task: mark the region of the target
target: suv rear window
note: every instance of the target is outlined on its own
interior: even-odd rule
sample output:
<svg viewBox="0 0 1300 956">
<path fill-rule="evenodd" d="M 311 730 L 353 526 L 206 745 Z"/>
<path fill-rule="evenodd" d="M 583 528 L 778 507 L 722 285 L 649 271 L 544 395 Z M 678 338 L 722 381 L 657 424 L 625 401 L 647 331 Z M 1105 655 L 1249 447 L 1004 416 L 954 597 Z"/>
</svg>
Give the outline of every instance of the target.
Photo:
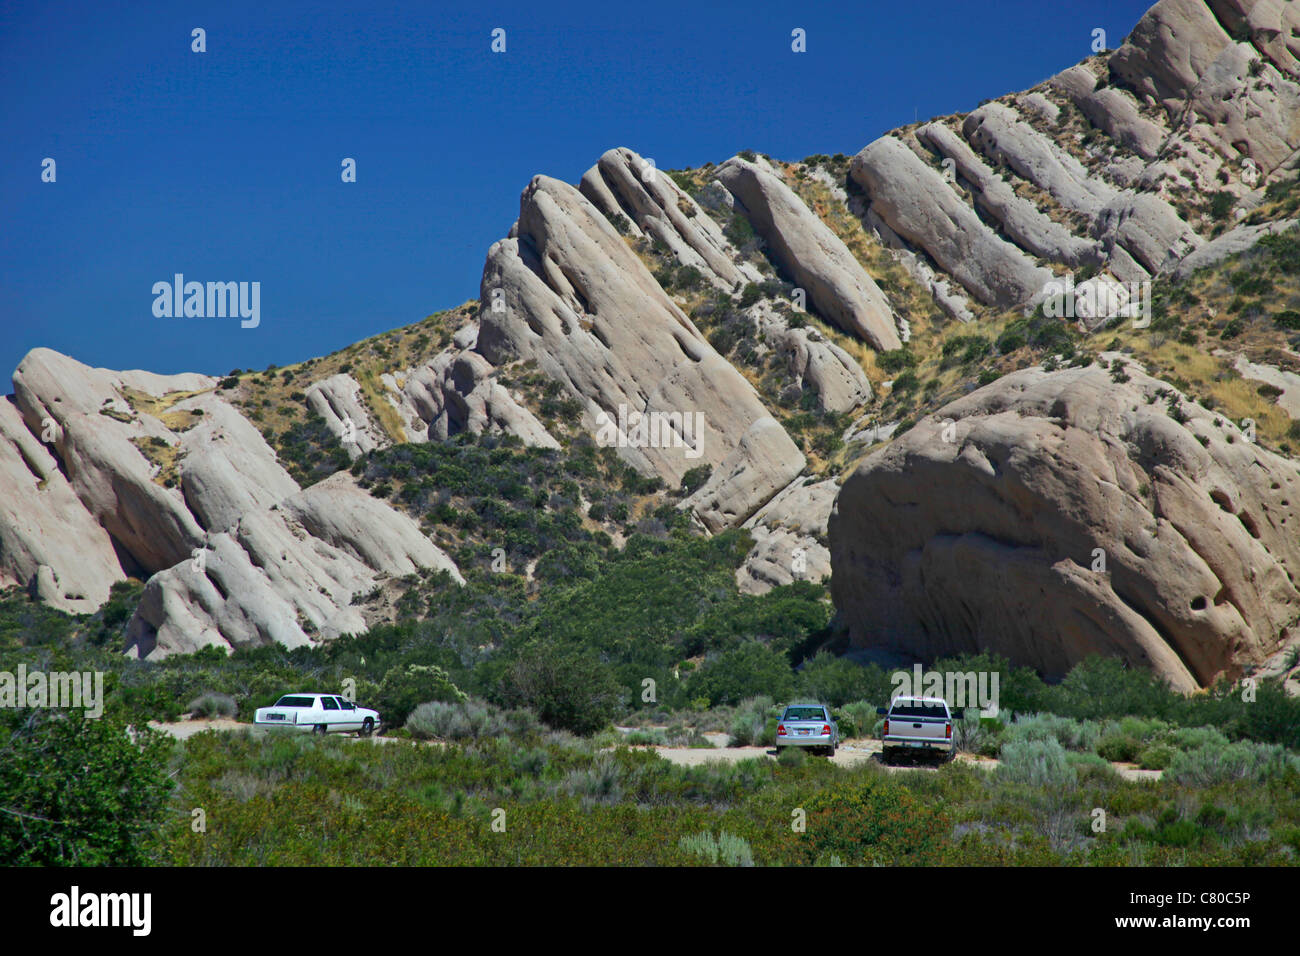
<svg viewBox="0 0 1300 956">
<path fill-rule="evenodd" d="M 891 715 L 902 717 L 936 718 L 945 719 L 948 714 L 943 704 L 929 704 L 917 702 L 908 702 L 906 703 L 896 703 L 891 706 Z"/>
<path fill-rule="evenodd" d="M 821 707 L 812 706 L 810 707 L 788 707 L 783 717 L 784 720 L 825 720 L 825 713 Z"/>
<path fill-rule="evenodd" d="M 284 696 L 274 705 L 277 707 L 312 707 L 314 698 L 310 697 L 290 696 Z"/>
</svg>

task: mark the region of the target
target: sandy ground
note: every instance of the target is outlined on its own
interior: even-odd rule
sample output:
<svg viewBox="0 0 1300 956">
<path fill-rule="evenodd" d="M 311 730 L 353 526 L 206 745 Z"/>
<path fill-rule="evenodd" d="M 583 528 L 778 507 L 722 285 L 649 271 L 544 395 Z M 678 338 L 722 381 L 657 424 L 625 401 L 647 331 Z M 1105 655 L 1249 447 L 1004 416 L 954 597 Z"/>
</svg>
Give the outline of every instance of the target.
<svg viewBox="0 0 1300 956">
<path fill-rule="evenodd" d="M 652 747 L 658 754 L 671 762 L 683 765 L 698 765 L 714 762 L 734 763 L 747 759 L 762 758 L 775 759 L 777 754 L 775 748 L 753 746 L 743 747 L 726 747 L 727 734 L 704 734 L 716 745 L 716 749 L 672 747 Z M 856 738 L 842 742 L 834 757 L 826 758 L 810 754 L 810 759 L 828 759 L 836 765 L 851 766 L 874 760 L 893 772 L 932 768 L 940 765 L 937 756 L 920 755 L 913 760 L 884 765 L 881 761 L 881 741 L 865 738 Z M 989 769 L 997 765 L 997 761 L 965 754 L 958 754 L 956 760 Z"/>
<path fill-rule="evenodd" d="M 712 762 L 735 763 L 742 760 L 758 758 L 775 759 L 777 754 L 774 748 L 752 746 L 744 747 L 727 747 L 728 734 L 707 732 L 704 737 L 715 744 L 715 748 L 655 747 L 636 748 L 653 750 L 666 760 L 684 766 L 702 765 Z M 828 759 L 838 766 L 852 766 L 872 760 L 893 772 L 934 769 L 941 765 L 936 756 L 923 754 L 888 765 L 881 760 L 881 741 L 868 738 L 855 738 L 843 742 L 832 759 L 811 755 L 811 759 Z M 185 720 L 170 723 L 150 722 L 150 726 L 181 740 L 207 730 L 225 731 L 251 729 L 253 725 L 228 718 Z M 1159 780 L 1163 772 L 1158 770 L 1144 770 L 1133 764 L 1113 763 L 1120 776 L 1130 780 Z M 960 753 L 954 759 L 988 770 L 996 768 L 998 760 Z M 366 739 L 379 745 L 401 741 L 415 743 L 405 738 L 391 738 L 377 735 Z M 436 741 L 427 741 L 432 745 L 441 745 Z"/>
<path fill-rule="evenodd" d="M 227 731 L 252 728 L 252 724 L 240 722 L 230 718 L 221 718 L 185 720 L 167 723 L 152 721 L 148 724 L 153 729 L 161 731 L 181 740 L 187 739 L 195 734 L 208 730 Z"/>
</svg>

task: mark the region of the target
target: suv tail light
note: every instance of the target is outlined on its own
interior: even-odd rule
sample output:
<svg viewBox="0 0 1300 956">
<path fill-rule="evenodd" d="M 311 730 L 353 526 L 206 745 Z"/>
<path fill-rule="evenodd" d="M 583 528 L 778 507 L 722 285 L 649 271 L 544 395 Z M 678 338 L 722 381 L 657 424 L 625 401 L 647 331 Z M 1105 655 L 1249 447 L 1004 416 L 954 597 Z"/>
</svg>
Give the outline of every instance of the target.
<svg viewBox="0 0 1300 956">
<path fill-rule="evenodd" d="M 948 722 L 945 727 L 945 738 L 951 738 L 952 734 L 952 726 L 951 722 Z"/>
<path fill-rule="evenodd" d="M 783 724 L 778 724 L 778 736 L 786 735 L 787 733 L 785 728 Z"/>
</svg>

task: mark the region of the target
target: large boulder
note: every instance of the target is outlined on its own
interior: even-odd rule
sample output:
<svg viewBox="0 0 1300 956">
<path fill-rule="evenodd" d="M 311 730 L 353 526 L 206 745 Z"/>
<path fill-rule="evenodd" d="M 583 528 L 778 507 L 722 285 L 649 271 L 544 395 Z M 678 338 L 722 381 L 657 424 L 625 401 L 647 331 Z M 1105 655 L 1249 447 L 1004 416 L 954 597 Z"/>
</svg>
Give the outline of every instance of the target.
<svg viewBox="0 0 1300 956">
<path fill-rule="evenodd" d="M 833 599 L 856 644 L 886 646 L 924 658 L 987 650 L 1056 677 L 1091 653 L 1114 655 L 1154 671 L 1186 691 L 1259 665 L 1293 636 L 1300 614 L 1295 575 L 1300 572 L 1300 475 L 1295 464 L 1249 442 L 1236 426 L 1182 397 L 1177 391 L 1130 365 L 1126 382 L 1097 365 L 1048 373 L 1036 368 L 1013 373 L 943 408 L 865 460 L 844 485 L 829 523 Z"/>
</svg>

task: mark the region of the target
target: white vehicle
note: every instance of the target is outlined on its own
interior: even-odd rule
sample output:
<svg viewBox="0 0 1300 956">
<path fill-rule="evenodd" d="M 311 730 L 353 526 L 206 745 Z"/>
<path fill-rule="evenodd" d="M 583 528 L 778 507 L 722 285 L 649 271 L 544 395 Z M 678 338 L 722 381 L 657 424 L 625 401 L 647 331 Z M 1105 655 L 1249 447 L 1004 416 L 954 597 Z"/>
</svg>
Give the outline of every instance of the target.
<svg viewBox="0 0 1300 956">
<path fill-rule="evenodd" d="M 376 711 L 360 707 L 338 695 L 315 693 L 296 693 L 283 696 L 273 706 L 256 709 L 254 725 L 265 728 L 279 728 L 323 734 L 355 732 L 368 737 L 381 725 L 380 716 Z"/>
<path fill-rule="evenodd" d="M 882 732 L 883 751 L 882 758 L 887 763 L 900 752 L 909 750 L 941 753 L 946 758 L 953 754 L 953 722 L 961 719 L 961 711 L 953 712 L 943 698 L 900 696 L 893 699 L 888 708 L 878 708 L 877 713 L 885 716 Z"/>
</svg>

